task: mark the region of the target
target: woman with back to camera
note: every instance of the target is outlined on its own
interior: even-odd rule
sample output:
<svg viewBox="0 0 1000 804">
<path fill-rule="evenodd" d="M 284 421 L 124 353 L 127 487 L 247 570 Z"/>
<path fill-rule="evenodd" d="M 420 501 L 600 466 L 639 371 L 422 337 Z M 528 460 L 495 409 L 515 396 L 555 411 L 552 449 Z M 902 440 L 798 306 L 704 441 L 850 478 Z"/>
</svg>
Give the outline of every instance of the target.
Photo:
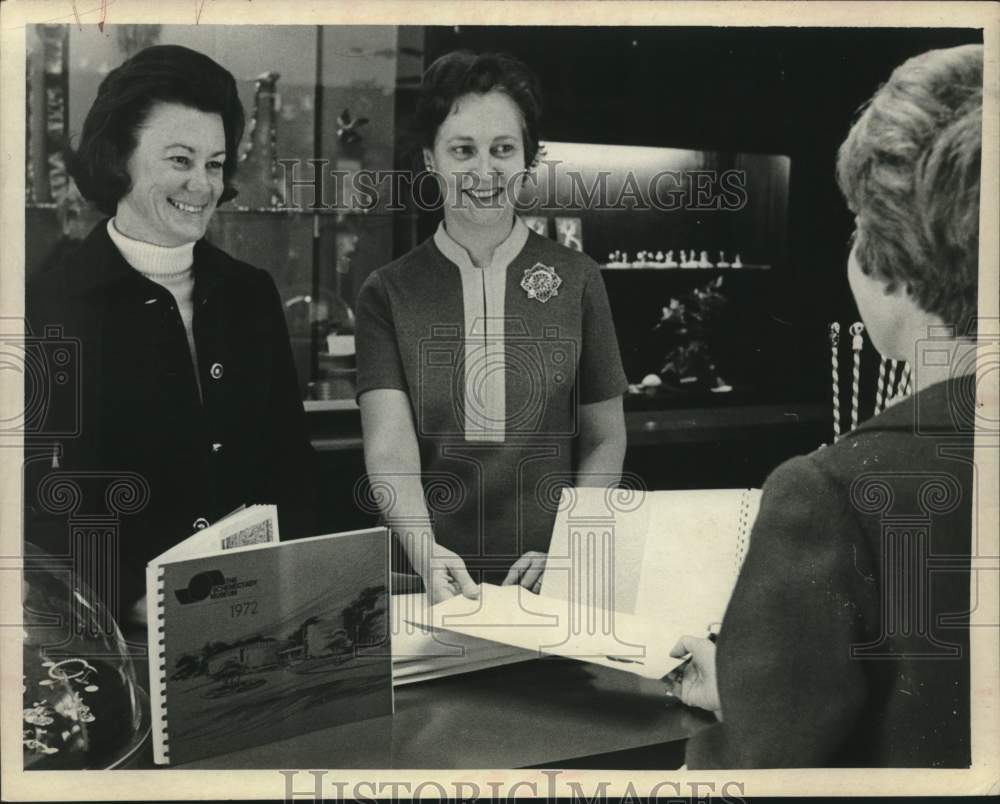
<svg viewBox="0 0 1000 804">
<path fill-rule="evenodd" d="M 975 337 L 978 267 L 983 48 L 975 45 L 927 52 L 902 64 L 872 98 L 839 150 L 836 175 L 856 222 L 847 269 L 849 283 L 871 340 L 883 356 L 911 362 L 916 393 L 858 427 L 832 446 L 782 464 L 766 482 L 746 561 L 727 610 L 717 647 L 704 638 L 684 637 L 673 652 L 693 658 L 672 685 L 682 701 L 716 711 L 723 720 L 689 740 L 686 762 L 690 768 L 808 766 L 961 767 L 970 765 L 970 697 L 969 626 L 973 430 L 976 414 Z"/>
<path fill-rule="evenodd" d="M 120 520 L 120 609 L 124 610 L 143 596 L 146 561 L 244 503 L 277 503 L 283 537 L 308 535 L 312 524 L 311 451 L 281 301 L 269 273 L 237 261 L 203 239 L 217 206 L 236 195 L 232 184 L 245 120 L 233 76 L 207 56 L 184 47 L 165 45 L 143 50 L 106 75 L 86 118 L 78 148 L 71 156 L 71 172 L 83 196 L 112 218 L 101 222 L 65 262 L 36 276 L 27 287 L 26 310 L 31 330 L 38 335 L 54 324 L 80 344 L 80 436 L 63 440 L 53 461 L 31 465 L 26 538 L 60 555 L 67 552 L 67 524 L 46 515 L 37 491 L 43 477 L 54 469 L 72 476 L 96 472 L 139 475 L 150 496 L 143 509 Z"/>
<path fill-rule="evenodd" d="M 358 299 L 358 391 L 369 480 L 380 492 L 382 512 L 434 602 L 461 592 L 474 597 L 476 586 L 468 570 L 495 570 L 494 579 L 538 591 L 555 514 L 551 493 L 558 484 L 615 484 L 620 476 L 625 444 L 622 398 L 626 385 L 604 285 L 597 265 L 589 258 L 534 233 L 516 216 L 514 205 L 525 174 L 539 159 L 539 81 L 523 64 L 507 55 L 458 52 L 441 57 L 426 70 L 415 119 L 425 167 L 438 179 L 444 216 L 434 236 L 400 259 L 371 274 Z"/>
</svg>

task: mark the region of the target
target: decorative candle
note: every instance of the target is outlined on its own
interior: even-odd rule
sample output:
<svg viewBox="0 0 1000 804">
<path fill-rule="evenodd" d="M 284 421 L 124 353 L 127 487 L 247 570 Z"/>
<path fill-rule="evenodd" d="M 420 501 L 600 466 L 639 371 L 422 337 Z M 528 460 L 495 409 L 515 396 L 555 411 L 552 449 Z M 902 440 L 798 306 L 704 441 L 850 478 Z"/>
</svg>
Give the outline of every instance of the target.
<svg viewBox="0 0 1000 804">
<path fill-rule="evenodd" d="M 840 324 L 833 321 L 829 326 L 829 337 L 831 348 L 832 405 L 834 442 L 840 439 L 840 411 L 839 388 L 839 366 L 838 355 Z"/>
<path fill-rule="evenodd" d="M 888 364 L 888 358 L 881 357 L 876 389 L 876 396 L 874 412 L 876 415 L 884 410 L 885 396 L 885 389 L 886 375 Z"/>
<path fill-rule="evenodd" d="M 849 329 L 852 336 L 852 351 L 853 355 L 852 366 L 851 407 L 851 431 L 858 426 L 860 374 L 860 358 L 863 345 L 863 338 L 864 324 L 856 321 Z"/>
</svg>

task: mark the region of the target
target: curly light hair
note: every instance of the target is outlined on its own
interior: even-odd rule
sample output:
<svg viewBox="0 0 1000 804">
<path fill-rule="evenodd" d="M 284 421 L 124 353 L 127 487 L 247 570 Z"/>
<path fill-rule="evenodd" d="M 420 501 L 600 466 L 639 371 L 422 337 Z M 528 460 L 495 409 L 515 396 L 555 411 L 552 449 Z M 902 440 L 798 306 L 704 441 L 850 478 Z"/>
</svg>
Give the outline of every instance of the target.
<svg viewBox="0 0 1000 804">
<path fill-rule="evenodd" d="M 838 153 L 837 182 L 857 220 L 856 257 L 863 273 L 876 276 L 893 287 L 902 282 L 919 306 L 957 328 L 958 334 L 972 334 L 977 304 L 983 60 L 983 46 L 970 45 L 926 52 L 903 63 L 865 105 Z"/>
</svg>

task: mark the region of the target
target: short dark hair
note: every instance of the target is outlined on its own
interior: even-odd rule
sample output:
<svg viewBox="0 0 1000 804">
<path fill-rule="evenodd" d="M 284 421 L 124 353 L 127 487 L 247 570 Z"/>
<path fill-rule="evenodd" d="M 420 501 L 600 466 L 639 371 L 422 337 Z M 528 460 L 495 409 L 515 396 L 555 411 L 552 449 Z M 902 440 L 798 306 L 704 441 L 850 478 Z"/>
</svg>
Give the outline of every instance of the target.
<svg viewBox="0 0 1000 804">
<path fill-rule="evenodd" d="M 857 260 L 862 271 L 893 284 L 903 282 L 921 308 L 957 328 L 959 335 L 973 334 L 970 329 L 977 312 L 983 52 L 979 44 L 925 52 L 902 63 L 868 102 L 838 152 L 837 180 L 851 210 L 858 216 Z"/>
<path fill-rule="evenodd" d="M 476 54 L 467 50 L 449 52 L 436 60 L 425 70 L 415 115 L 415 134 L 421 147 L 432 148 L 438 129 L 452 111 L 458 98 L 469 93 L 484 94 L 495 90 L 503 92 L 513 100 L 521 113 L 526 167 L 530 168 L 536 165 L 539 154 L 539 127 L 542 110 L 542 97 L 540 83 L 537 77 L 524 63 L 512 56 L 502 53 Z"/>
<path fill-rule="evenodd" d="M 147 119 L 154 106 L 160 103 L 174 103 L 221 116 L 225 134 L 226 158 L 223 167 L 224 188 L 219 200 L 220 204 L 235 197 L 237 189 L 232 184 L 237 166 L 238 147 L 244 131 L 245 118 L 233 75 L 203 53 L 175 45 L 159 45 L 144 49 L 110 72 L 100 84 L 96 98 L 86 117 L 78 147 L 68 152 L 68 169 L 83 196 L 93 202 L 104 214 L 115 214 L 118 202 L 130 191 L 132 183 L 126 165 L 138 142 L 138 130 Z"/>
</svg>

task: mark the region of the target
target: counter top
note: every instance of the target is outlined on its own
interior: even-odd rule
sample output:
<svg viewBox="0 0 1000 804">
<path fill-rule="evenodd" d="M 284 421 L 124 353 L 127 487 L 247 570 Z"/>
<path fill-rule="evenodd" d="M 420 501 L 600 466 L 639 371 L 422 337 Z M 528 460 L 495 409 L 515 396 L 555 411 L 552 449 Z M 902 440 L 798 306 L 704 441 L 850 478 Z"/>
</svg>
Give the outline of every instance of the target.
<svg viewBox="0 0 1000 804">
<path fill-rule="evenodd" d="M 803 426 L 815 428 L 825 427 L 830 415 L 828 406 L 805 403 L 782 404 L 627 411 L 625 415 L 629 447 L 673 443 L 693 443 L 742 439 L 772 431 L 788 430 Z M 313 402 L 307 404 L 313 446 L 318 451 L 363 450 L 359 412 L 354 403 L 333 406 L 329 403 Z"/>
<path fill-rule="evenodd" d="M 546 658 L 396 688 L 395 714 L 320 730 L 264 746 L 255 747 L 182 765 L 188 769 L 351 768 L 511 768 L 549 766 L 573 767 L 676 768 L 683 764 L 683 744 L 679 742 L 715 721 L 710 714 L 687 708 L 664 695 L 663 685 L 624 672 L 559 658 Z"/>
</svg>

